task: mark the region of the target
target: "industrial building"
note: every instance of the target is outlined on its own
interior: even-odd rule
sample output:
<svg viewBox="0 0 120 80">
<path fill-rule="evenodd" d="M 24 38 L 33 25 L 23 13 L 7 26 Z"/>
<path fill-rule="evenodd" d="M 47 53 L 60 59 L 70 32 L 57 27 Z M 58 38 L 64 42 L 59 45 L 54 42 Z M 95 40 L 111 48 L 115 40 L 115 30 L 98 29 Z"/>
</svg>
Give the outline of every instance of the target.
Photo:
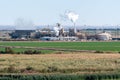
<svg viewBox="0 0 120 80">
<path fill-rule="evenodd" d="M 118 29 L 89 29 L 91 28 L 87 29 L 84 29 L 76 28 L 76 32 L 74 29 L 74 27 L 72 28 L 73 27 L 69 28 L 65 29 L 65 28 L 60 25 L 62 24 L 57 23 L 56 26 L 51 27 L 53 28 L 46 27 L 34 30 L 0 30 L 0 40 L 39 40 L 54 41 L 87 41 L 85 40 L 90 41 L 98 41 L 102 40 L 100 41 L 116 40 L 120 40 L 120 29 L 116 28 Z"/>
</svg>

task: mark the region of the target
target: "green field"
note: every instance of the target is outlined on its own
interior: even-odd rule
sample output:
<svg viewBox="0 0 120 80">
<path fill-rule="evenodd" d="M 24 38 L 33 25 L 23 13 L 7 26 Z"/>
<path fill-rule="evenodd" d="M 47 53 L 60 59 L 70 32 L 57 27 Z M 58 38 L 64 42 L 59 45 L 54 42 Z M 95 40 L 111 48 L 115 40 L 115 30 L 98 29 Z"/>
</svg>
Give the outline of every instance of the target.
<svg viewBox="0 0 120 80">
<path fill-rule="evenodd" d="M 22 46 L 37 47 L 48 48 L 52 48 L 67 49 L 82 50 L 89 50 L 104 51 L 115 51 L 119 52 L 120 50 L 120 42 L 0 42 L 0 45 L 9 46 Z"/>
<path fill-rule="evenodd" d="M 53 53 L 51 54 L 36 54 L 32 55 L 22 54 L 1 54 L 0 61 L 0 73 L 3 75 L 0 75 L 0 80 L 114 80 L 119 80 L 120 78 L 120 55 L 118 52 L 120 52 L 120 42 L 48 42 L 32 41 L 24 41 L 26 42 L 18 41 L 10 41 L 12 42 L 5 41 L 1 41 L 0 44 L 0 46 L 18 46 L 29 47 L 42 48 L 46 48 L 65 49 L 69 51 L 67 52 L 63 52 L 59 54 L 56 54 L 55 55 L 53 50 L 39 50 L 43 53 Z M 103 54 L 99 53 L 85 52 L 71 52 L 68 50 L 89 50 L 102 51 L 105 53 Z M 28 49 L 22 48 L 12 48 L 13 51 L 19 52 L 27 50 Z M 1 47 L 0 50 L 0 51 L 4 51 L 6 49 Z M 14 74 L 16 74 L 12 76 L 8 74 L 12 74 L 10 73 Z M 33 76 L 28 76 L 31 74 Z M 88 74 L 89 75 L 84 75 L 84 74 Z M 57 53 L 57 51 L 55 52 L 56 53 Z M 5 74 L 7 73 L 8 75 Z M 60 75 L 63 74 L 65 75 Z"/>
</svg>

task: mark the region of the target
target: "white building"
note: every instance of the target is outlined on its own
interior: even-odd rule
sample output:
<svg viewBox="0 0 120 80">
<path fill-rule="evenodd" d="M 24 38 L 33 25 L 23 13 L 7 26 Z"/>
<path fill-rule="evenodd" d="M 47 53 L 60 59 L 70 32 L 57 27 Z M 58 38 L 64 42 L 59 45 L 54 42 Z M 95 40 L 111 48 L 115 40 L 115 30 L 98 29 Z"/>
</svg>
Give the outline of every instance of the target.
<svg viewBox="0 0 120 80">
<path fill-rule="evenodd" d="M 108 40 L 112 40 L 112 36 L 108 33 L 104 32 L 106 33 L 102 33 L 98 34 L 98 39 L 100 40 L 104 40 L 104 41 Z"/>
</svg>

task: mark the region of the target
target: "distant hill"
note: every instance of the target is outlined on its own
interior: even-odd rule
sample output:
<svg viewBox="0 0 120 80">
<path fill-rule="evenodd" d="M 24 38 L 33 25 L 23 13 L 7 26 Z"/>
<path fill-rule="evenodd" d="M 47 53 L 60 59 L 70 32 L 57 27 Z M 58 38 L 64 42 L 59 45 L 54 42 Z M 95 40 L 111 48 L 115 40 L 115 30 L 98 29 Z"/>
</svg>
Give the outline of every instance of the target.
<svg viewBox="0 0 120 80">
<path fill-rule="evenodd" d="M 0 25 L 0 30 L 15 30 L 15 26 L 7 25 Z"/>
<path fill-rule="evenodd" d="M 33 30 L 38 29 L 47 28 L 54 29 L 52 28 L 56 25 L 48 25 L 50 26 L 44 25 L 34 26 L 34 29 L 29 27 L 22 27 L 24 28 L 17 27 L 10 25 L 0 25 L 0 30 Z M 85 25 L 83 26 L 76 26 L 77 29 L 120 29 L 120 27 L 118 26 L 93 26 Z M 74 28 L 74 26 L 68 26 L 64 25 L 66 26 L 62 25 L 63 28 L 65 29 Z"/>
</svg>

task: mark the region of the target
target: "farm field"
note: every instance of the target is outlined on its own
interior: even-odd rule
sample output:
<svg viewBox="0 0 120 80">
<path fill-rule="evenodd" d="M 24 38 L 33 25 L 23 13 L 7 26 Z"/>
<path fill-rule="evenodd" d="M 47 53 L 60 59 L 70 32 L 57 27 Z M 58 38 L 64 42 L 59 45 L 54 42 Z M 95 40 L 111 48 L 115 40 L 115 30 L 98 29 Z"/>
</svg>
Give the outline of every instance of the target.
<svg viewBox="0 0 120 80">
<path fill-rule="evenodd" d="M 28 47 L 26 46 L 31 47 L 37 47 L 48 48 L 52 48 L 67 49 L 82 50 L 89 50 L 104 51 L 112 51 L 116 52 L 114 51 L 119 52 L 120 50 L 120 42 L 0 42 L 0 47 L 1 45 L 8 46 L 24 46 Z"/>
<path fill-rule="evenodd" d="M 119 73 L 120 69 L 120 55 L 118 54 L 113 54 L 115 53 L 109 54 L 104 54 L 86 53 L 76 53 L 70 52 L 72 53 L 60 54 L 49 54 L 31 55 L 27 55 L 23 54 L 17 55 L 19 54 L 1 54 L 0 57 L 0 73 L 72 73 L 99 73 L 114 72 Z"/>
<path fill-rule="evenodd" d="M 20 77 L 21 75 L 21 80 L 26 78 L 26 80 L 40 80 L 38 79 L 33 79 L 36 75 L 37 77 L 35 78 L 39 78 L 43 80 L 61 80 L 61 78 L 63 78 L 62 80 L 68 80 L 69 77 L 70 79 L 71 80 L 114 80 L 112 79 L 119 80 L 120 78 L 120 53 L 120 42 L 38 42 L 32 41 L 34 42 L 21 42 L 15 41 L 17 42 L 10 41 L 12 42 L 7 42 L 1 41 L 0 44 L 0 46 L 13 46 L 22 47 L 20 48 L 12 48 L 12 50 L 16 52 L 20 52 L 28 50 L 28 48 L 23 48 L 26 47 L 41 48 L 45 48 L 46 50 L 39 50 L 43 53 L 35 54 L 23 54 L 25 53 L 19 54 L 12 53 L 6 54 L 8 53 L 2 53 L 3 50 L 3 52 L 5 51 L 5 47 L 1 47 L 0 50 L 1 51 L 0 58 L 0 77 L 1 75 L 0 80 L 6 79 L 6 78 L 10 80 L 16 80 L 16 77 Z M 75 52 L 69 50 L 88 50 L 88 52 L 81 52 L 77 51 Z M 58 52 L 57 50 L 47 50 L 47 49 L 51 48 L 58 49 Z M 59 51 L 61 49 L 67 50 L 69 51 Z M 97 52 L 89 52 L 93 50 Z M 16 74 L 12 76 L 8 74 Z M 45 53 L 47 54 L 42 54 Z M 87 73 L 87 77 L 86 75 Z"/>
</svg>

